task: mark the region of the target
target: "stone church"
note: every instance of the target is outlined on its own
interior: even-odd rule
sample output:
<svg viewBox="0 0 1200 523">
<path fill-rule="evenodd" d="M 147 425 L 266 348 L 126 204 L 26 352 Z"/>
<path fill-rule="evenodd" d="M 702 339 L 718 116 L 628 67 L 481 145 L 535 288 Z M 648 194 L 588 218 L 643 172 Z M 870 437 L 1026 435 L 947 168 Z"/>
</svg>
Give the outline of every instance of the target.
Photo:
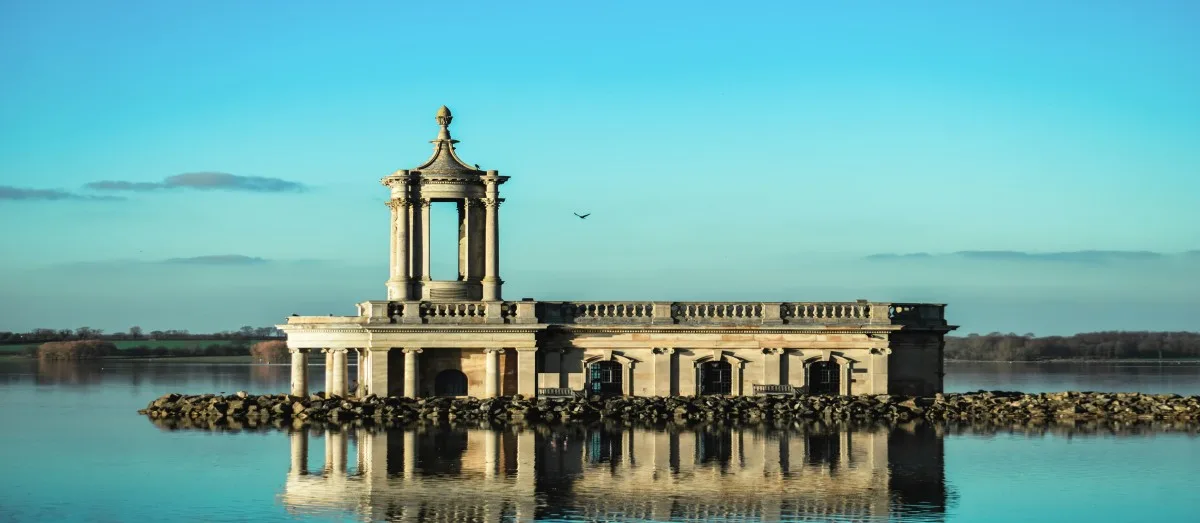
<svg viewBox="0 0 1200 523">
<path fill-rule="evenodd" d="M 681 302 L 659 301 L 506 301 L 502 296 L 499 253 L 500 186 L 509 179 L 494 170 L 481 170 L 460 159 L 449 131 L 453 114 L 443 105 L 435 116 L 440 129 L 430 158 L 417 167 L 397 171 L 381 180 L 390 192 L 390 276 L 386 283 L 387 299 L 360 302 L 355 316 L 291 316 L 282 326 L 292 358 L 292 394 L 303 395 L 319 387 L 328 395 L 476 396 L 669 395 L 834 394 L 931 394 L 943 390 L 943 335 L 956 328 L 945 321 L 943 304 L 875 302 Z M 449 282 L 430 278 L 430 205 L 436 202 L 452 202 L 458 209 L 458 278 Z M 316 354 L 324 357 L 325 384 L 310 388 L 309 365 Z"/>
</svg>

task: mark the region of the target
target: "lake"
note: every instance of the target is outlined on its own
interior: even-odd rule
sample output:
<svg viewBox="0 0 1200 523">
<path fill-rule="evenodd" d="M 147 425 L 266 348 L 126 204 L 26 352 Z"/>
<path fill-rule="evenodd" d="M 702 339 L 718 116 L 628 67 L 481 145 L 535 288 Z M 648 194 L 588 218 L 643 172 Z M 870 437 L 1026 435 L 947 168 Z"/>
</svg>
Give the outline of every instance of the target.
<svg viewBox="0 0 1200 523">
<path fill-rule="evenodd" d="M 218 433 L 161 430 L 135 411 L 165 392 L 285 392 L 289 378 L 288 366 L 134 361 L 47 364 L 0 360 L 0 412 L 6 428 L 0 449 L 0 521 L 489 521 L 512 520 L 581 521 L 609 520 L 744 521 L 1173 521 L 1194 520 L 1200 508 L 1193 486 L 1200 477 L 1200 439 L 1182 433 L 1094 434 L 1061 432 L 943 433 L 927 426 L 849 430 L 810 424 L 781 430 L 699 428 L 663 431 L 602 426 L 514 431 L 428 429 Z M 947 362 L 947 391 L 1000 390 L 1042 391 L 1089 390 L 1200 394 L 1200 364 L 1031 364 Z"/>
</svg>

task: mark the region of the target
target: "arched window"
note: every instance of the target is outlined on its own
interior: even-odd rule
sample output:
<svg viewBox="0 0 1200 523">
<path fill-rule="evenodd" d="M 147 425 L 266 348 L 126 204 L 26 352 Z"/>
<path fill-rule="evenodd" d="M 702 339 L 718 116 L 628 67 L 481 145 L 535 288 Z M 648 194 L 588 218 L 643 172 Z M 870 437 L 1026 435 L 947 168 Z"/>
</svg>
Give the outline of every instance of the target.
<svg viewBox="0 0 1200 523">
<path fill-rule="evenodd" d="M 453 369 L 448 369 L 440 372 L 436 375 L 434 385 L 434 392 L 436 396 L 463 396 L 467 395 L 467 377 L 461 371 Z"/>
<path fill-rule="evenodd" d="M 811 363 L 808 367 L 807 377 L 808 391 L 811 394 L 831 394 L 835 395 L 840 394 L 841 366 L 835 361 L 830 360 L 828 361 L 818 361 Z"/>
<path fill-rule="evenodd" d="M 702 362 L 699 369 L 700 375 L 700 395 L 727 395 L 731 393 L 732 375 L 732 368 L 731 364 L 725 361 L 717 360 Z"/>
<path fill-rule="evenodd" d="M 622 367 L 620 363 L 609 360 L 593 362 L 589 367 L 588 394 L 593 395 L 623 395 L 622 378 Z"/>
</svg>

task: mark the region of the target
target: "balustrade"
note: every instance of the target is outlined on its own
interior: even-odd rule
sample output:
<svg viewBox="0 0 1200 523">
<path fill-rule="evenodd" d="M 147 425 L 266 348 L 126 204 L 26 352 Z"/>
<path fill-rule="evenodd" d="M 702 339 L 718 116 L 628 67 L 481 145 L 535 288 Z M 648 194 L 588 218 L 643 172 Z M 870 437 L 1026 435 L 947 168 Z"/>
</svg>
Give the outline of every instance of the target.
<svg viewBox="0 0 1200 523">
<path fill-rule="evenodd" d="M 420 302 L 420 315 L 423 323 L 481 323 L 485 321 L 488 303 L 484 302 Z"/>
<path fill-rule="evenodd" d="M 673 319 L 681 323 L 744 321 L 763 320 L 764 303 L 730 303 L 708 302 L 682 302 L 672 304 L 671 310 Z"/>
<path fill-rule="evenodd" d="M 653 304 L 649 302 L 571 302 L 563 304 L 563 317 L 572 319 L 576 322 L 617 322 L 648 323 L 652 316 Z"/>
<path fill-rule="evenodd" d="M 868 323 L 872 319 L 871 310 L 871 304 L 867 302 L 838 302 L 830 303 L 810 302 L 784 303 L 781 316 L 786 323 Z"/>
<path fill-rule="evenodd" d="M 419 322 L 427 324 L 483 323 L 531 323 L 617 325 L 666 324 L 711 325 L 896 324 L 918 326 L 945 326 L 944 305 L 915 303 L 829 302 L 599 302 L 537 302 L 428 301 L 424 302 L 390 302 L 386 312 L 393 322 L 401 322 L 407 313 L 419 316 Z M 496 307 L 489 317 L 489 307 Z"/>
</svg>

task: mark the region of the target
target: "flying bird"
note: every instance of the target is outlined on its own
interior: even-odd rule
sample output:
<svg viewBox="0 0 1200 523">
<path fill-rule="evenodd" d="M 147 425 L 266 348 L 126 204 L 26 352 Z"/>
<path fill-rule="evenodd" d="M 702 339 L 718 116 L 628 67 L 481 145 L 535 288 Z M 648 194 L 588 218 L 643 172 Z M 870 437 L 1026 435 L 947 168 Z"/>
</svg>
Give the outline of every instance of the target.
<svg viewBox="0 0 1200 523">
<path fill-rule="evenodd" d="M 576 216 L 581 219 L 586 219 L 592 213 L 589 213 L 581 215 L 577 213 L 572 213 Z"/>
<path fill-rule="evenodd" d="M 478 164 L 474 164 L 475 169 L 477 170 L 481 170 L 480 166 Z"/>
</svg>

